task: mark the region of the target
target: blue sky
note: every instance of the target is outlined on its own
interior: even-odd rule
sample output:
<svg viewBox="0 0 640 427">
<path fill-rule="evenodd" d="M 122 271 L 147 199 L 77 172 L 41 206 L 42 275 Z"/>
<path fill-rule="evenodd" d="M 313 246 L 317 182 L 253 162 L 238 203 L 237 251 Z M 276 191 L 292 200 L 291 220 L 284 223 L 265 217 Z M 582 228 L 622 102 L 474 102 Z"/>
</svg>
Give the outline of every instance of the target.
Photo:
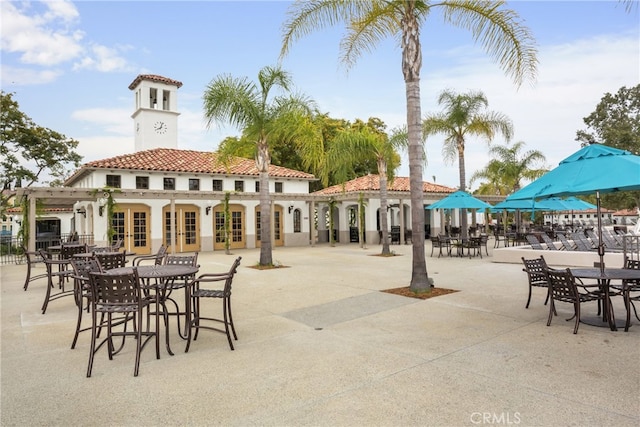
<svg viewBox="0 0 640 427">
<path fill-rule="evenodd" d="M 238 130 L 228 127 L 206 129 L 202 111 L 202 95 L 209 80 L 222 73 L 255 79 L 260 68 L 277 63 L 281 45 L 281 31 L 289 1 L 149 1 L 11 2 L 0 0 L 1 28 L 1 89 L 14 94 L 22 110 L 37 123 L 80 141 L 78 152 L 88 161 L 133 152 L 133 94 L 127 87 L 139 73 L 157 74 L 184 82 L 178 92 L 179 124 L 179 149 L 214 150 L 224 137 L 238 134 Z M 526 148 L 543 151 L 551 168 L 580 147 L 575 140 L 576 131 L 585 127 L 582 119 L 591 113 L 605 93 L 615 93 L 623 86 L 634 86 L 640 82 L 640 19 L 637 5 L 630 14 L 616 1 L 513 1 L 508 4 L 524 19 L 538 42 L 539 73 L 535 85 L 515 86 L 464 30 L 444 25 L 440 15 L 434 12 L 421 34 L 424 61 L 421 77 L 422 113 L 439 111 L 436 98 L 444 88 L 457 91 L 480 90 L 486 94 L 490 109 L 506 114 L 514 121 L 515 141 L 525 141 Z M 295 44 L 281 66 L 292 74 L 298 90 L 313 98 L 322 110 L 332 117 L 350 120 L 380 117 L 390 129 L 405 123 L 405 95 L 400 63 L 400 49 L 392 39 L 381 44 L 376 51 L 366 54 L 348 71 L 339 62 L 339 42 L 344 31 L 341 26 L 314 33 Z M 431 137 L 427 142 L 428 164 L 423 172 L 425 180 L 458 187 L 458 164 L 444 164 L 441 157 L 442 137 Z M 485 166 L 489 159 L 485 142 L 475 140 L 467 141 L 466 160 L 467 177 Z M 397 175 L 408 176 L 406 156 Z"/>
</svg>

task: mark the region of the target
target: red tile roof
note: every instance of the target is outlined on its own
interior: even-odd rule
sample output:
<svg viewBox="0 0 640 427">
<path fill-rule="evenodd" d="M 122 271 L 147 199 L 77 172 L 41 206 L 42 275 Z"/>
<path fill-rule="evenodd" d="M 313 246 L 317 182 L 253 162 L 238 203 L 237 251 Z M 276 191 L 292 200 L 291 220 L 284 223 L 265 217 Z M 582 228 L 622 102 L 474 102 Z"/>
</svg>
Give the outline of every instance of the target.
<svg viewBox="0 0 640 427">
<path fill-rule="evenodd" d="M 315 192 L 312 194 L 326 195 L 333 194 L 358 192 L 367 191 L 380 191 L 379 179 L 379 175 L 370 174 L 365 176 L 353 179 L 342 185 L 335 185 Z M 410 181 L 408 177 L 396 177 L 392 182 L 388 182 L 388 191 L 409 192 L 410 190 L 409 183 Z M 452 193 L 456 191 L 455 189 L 433 183 L 423 182 L 423 191 L 433 193 Z"/>
<path fill-rule="evenodd" d="M 134 80 L 129 86 L 128 88 L 131 90 L 135 89 L 141 81 L 145 80 L 155 82 L 167 84 L 177 86 L 179 89 L 183 84 L 182 82 L 157 75 L 147 74 L 142 74 L 137 76 Z"/>
<path fill-rule="evenodd" d="M 615 212 L 613 215 L 618 216 L 636 216 L 640 214 L 640 210 L 638 208 L 634 208 L 632 209 L 623 209 Z"/>
<path fill-rule="evenodd" d="M 157 148 L 124 155 L 93 161 L 86 164 L 71 177 L 67 180 L 66 184 L 72 182 L 86 171 L 90 169 L 116 169 L 163 172 L 198 173 L 229 175 L 240 175 L 259 176 L 254 160 L 239 157 L 233 158 L 228 168 L 216 161 L 217 155 L 212 152 L 162 148 Z M 316 180 L 313 175 L 303 172 L 278 166 L 273 165 L 269 166 L 269 174 L 273 177 L 312 180 Z"/>
</svg>

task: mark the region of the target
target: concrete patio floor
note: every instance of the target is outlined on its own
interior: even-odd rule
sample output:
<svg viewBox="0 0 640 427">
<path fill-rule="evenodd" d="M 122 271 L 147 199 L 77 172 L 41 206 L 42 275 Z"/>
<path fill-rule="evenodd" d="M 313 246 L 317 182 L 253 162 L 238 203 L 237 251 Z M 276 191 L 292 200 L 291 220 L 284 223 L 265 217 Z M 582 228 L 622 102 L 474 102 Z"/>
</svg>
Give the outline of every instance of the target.
<svg viewBox="0 0 640 427">
<path fill-rule="evenodd" d="M 411 246 L 391 246 L 399 257 L 378 257 L 380 245 L 361 250 L 356 244 L 302 248 L 276 248 L 272 259 L 289 267 L 266 271 L 253 269 L 259 258 L 259 249 L 237 250 L 232 256 L 217 252 L 200 254 L 201 272 L 226 272 L 236 255 L 244 258 L 234 282 L 233 312 L 239 338 L 235 351 L 230 351 L 224 334 L 203 330 L 187 354 L 175 331 L 171 338 L 175 356 L 169 356 L 161 345 L 161 360 L 156 359 L 152 347 L 143 351 L 139 377 L 133 377 L 134 351 L 130 344 L 110 362 L 105 351 L 97 353 L 92 378 L 85 378 L 89 344 L 89 333 L 83 333 L 75 350 L 70 349 L 77 310 L 69 297 L 51 303 L 45 316 L 40 311 L 46 282 L 33 282 L 26 293 L 22 289 L 26 265 L 2 265 L 0 277 L 1 299 L 1 426 L 155 426 L 217 425 L 232 426 L 434 426 L 512 425 L 533 426 L 640 426 L 640 325 L 637 320 L 627 333 L 582 324 L 577 335 L 572 334 L 573 322 L 566 322 L 573 308 L 559 303 L 557 316 L 547 328 L 548 306 L 543 305 L 545 289 L 535 289 L 530 308 L 526 310 L 527 282 L 521 265 L 492 263 L 492 258 L 430 258 L 430 243 L 426 243 L 427 267 L 437 286 L 461 291 L 423 301 L 378 291 L 408 285 L 411 269 Z M 613 301 L 618 319 L 626 315 L 620 297 Z M 207 305 L 211 314 L 220 312 L 219 300 Z M 595 303 L 583 308 L 583 314 L 595 314 Z"/>
</svg>

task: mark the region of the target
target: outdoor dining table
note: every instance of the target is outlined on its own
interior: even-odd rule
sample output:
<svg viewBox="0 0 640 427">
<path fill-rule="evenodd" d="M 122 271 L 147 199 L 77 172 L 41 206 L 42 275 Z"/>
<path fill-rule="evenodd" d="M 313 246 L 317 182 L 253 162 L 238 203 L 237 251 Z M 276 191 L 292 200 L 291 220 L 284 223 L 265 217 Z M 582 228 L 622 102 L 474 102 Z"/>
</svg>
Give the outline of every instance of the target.
<svg viewBox="0 0 640 427">
<path fill-rule="evenodd" d="M 157 285 L 158 282 L 165 283 L 169 281 L 195 274 L 199 271 L 199 267 L 184 265 L 141 265 L 136 267 L 139 278 L 144 280 L 146 284 L 146 289 L 156 290 L 156 316 L 159 310 L 159 305 L 167 301 L 171 289 L 167 287 Z M 185 311 L 187 314 L 186 324 L 187 328 L 185 332 L 187 341 L 190 337 L 191 333 L 190 323 L 191 311 L 190 302 L 191 304 L 190 285 L 185 286 Z M 168 316 L 165 309 L 164 315 L 165 323 L 166 347 L 169 354 L 174 355 L 170 346 Z M 132 273 L 134 266 L 128 266 L 107 270 L 106 274 L 115 274 Z"/>
<path fill-rule="evenodd" d="M 473 252 L 473 256 L 479 256 L 482 258 L 480 251 L 481 241 L 481 237 L 472 236 L 467 238 L 451 238 L 451 244 L 452 248 L 456 248 L 456 256 L 461 257 L 469 256 L 470 259 L 472 256 L 472 250 Z M 467 255 L 464 254 L 465 247 L 467 250 Z"/>
<path fill-rule="evenodd" d="M 606 268 L 602 269 L 598 267 L 592 268 L 570 268 L 571 273 L 577 278 L 586 279 L 596 279 L 601 290 L 605 295 L 603 306 L 604 319 L 598 316 L 597 320 L 588 318 L 581 318 L 582 321 L 593 326 L 609 326 L 612 331 L 616 331 L 617 327 L 612 305 L 610 299 L 610 284 L 611 280 L 629 280 L 640 279 L 640 270 L 635 269 L 615 268 Z"/>
</svg>

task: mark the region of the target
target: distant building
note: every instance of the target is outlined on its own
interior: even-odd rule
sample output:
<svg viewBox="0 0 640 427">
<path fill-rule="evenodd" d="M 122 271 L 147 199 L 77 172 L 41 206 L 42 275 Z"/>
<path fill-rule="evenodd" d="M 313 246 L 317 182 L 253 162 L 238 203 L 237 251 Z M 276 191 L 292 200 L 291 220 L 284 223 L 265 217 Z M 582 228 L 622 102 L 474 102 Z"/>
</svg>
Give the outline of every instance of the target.
<svg viewBox="0 0 640 427">
<path fill-rule="evenodd" d="M 96 245 L 107 244 L 108 220 L 115 231 L 114 240 L 122 239 L 127 250 L 140 254 L 155 252 L 162 245 L 168 246 L 170 251 L 183 252 L 222 250 L 226 247 L 222 229 L 225 217 L 223 200 L 228 192 L 231 234 L 230 245 L 231 249 L 260 247 L 259 175 L 254 160 L 235 158 L 228 166 L 219 163 L 215 153 L 178 149 L 178 116 L 177 90 L 182 86 L 181 82 L 157 75 L 138 75 L 128 87 L 134 94 L 133 130 L 136 152 L 86 163 L 58 188 L 22 188 L 17 193 L 29 196 L 30 203 L 44 199 L 48 210 L 59 208 L 58 215 L 48 219 L 56 220 L 58 233 L 92 236 Z M 313 175 L 271 164 L 269 186 L 271 199 L 272 241 L 274 246 L 305 246 L 328 240 L 328 201 L 339 201 L 333 214 L 336 240 L 343 242 L 353 241 L 354 229 L 363 225 L 367 242 L 379 242 L 379 199 L 378 176 L 371 175 L 309 194 L 309 183 L 316 180 Z M 401 229 L 404 237 L 411 228 L 409 178 L 397 177 L 389 186 L 389 226 Z M 424 202 L 426 206 L 451 193 L 456 189 L 424 182 Z M 443 214 L 425 210 L 425 234 L 442 231 Z M 365 203 L 365 224 L 356 224 L 358 199 L 362 193 Z M 112 216 L 107 218 L 107 200 L 115 202 Z M 41 221 L 35 215 L 29 221 Z"/>
</svg>

